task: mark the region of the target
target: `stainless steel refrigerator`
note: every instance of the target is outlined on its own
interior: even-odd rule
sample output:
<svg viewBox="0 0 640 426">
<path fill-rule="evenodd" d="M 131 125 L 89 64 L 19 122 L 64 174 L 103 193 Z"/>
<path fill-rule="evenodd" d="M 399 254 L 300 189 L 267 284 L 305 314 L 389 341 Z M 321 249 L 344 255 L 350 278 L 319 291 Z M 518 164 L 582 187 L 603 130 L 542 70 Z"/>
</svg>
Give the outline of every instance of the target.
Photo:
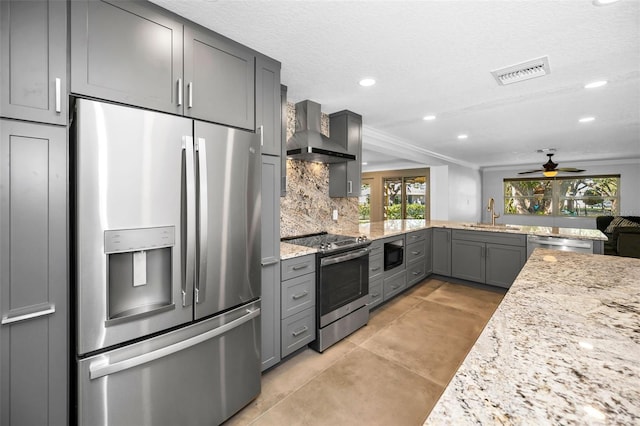
<svg viewBox="0 0 640 426">
<path fill-rule="evenodd" d="M 75 319 L 77 366 L 77 421 L 84 425 L 158 425 L 219 424 L 248 403 L 260 392 L 260 139 L 253 133 L 170 115 L 78 98 L 73 128 L 74 212 Z"/>
</svg>

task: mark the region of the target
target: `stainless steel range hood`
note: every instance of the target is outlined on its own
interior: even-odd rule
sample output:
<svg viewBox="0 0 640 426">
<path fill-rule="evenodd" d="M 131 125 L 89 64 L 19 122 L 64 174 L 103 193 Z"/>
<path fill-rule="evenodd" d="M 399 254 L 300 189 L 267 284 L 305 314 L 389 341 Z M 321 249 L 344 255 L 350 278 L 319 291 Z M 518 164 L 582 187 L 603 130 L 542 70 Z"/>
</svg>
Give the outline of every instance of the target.
<svg viewBox="0 0 640 426">
<path fill-rule="evenodd" d="M 335 163 L 355 160 L 356 156 L 347 152 L 346 148 L 333 141 L 321 133 L 321 105 L 315 102 L 308 100 L 299 102 L 295 105 L 296 111 L 296 127 L 294 135 L 287 142 L 287 157 L 291 159 L 327 163 Z"/>
</svg>

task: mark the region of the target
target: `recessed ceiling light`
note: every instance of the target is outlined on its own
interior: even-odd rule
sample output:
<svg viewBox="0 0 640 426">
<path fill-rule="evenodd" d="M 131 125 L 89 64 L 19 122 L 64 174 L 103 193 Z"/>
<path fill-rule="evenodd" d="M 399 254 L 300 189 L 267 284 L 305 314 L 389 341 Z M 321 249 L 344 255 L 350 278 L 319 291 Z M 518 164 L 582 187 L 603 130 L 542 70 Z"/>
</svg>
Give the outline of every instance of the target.
<svg viewBox="0 0 640 426">
<path fill-rule="evenodd" d="M 435 120 L 436 118 L 436 116 L 434 115 L 428 115 L 423 117 L 423 120 L 428 121 Z"/>
<path fill-rule="evenodd" d="M 595 120 L 595 117 L 586 117 L 579 119 L 580 124 L 581 123 L 585 123 L 590 122 Z"/>
<path fill-rule="evenodd" d="M 601 87 L 607 84 L 607 82 L 606 80 L 602 80 L 600 81 L 596 81 L 589 83 L 584 86 L 584 88 L 589 89 Z"/>
<path fill-rule="evenodd" d="M 598 6 L 604 6 L 612 4 L 620 0 L 593 0 L 592 3 L 593 5 Z"/>
<path fill-rule="evenodd" d="M 461 140 L 463 139 L 467 139 L 468 137 L 468 135 L 466 134 L 461 134 L 456 137 Z"/>
<path fill-rule="evenodd" d="M 377 82 L 372 78 L 365 78 L 361 80 L 360 79 L 359 83 L 361 86 L 368 87 L 373 85 Z"/>
</svg>

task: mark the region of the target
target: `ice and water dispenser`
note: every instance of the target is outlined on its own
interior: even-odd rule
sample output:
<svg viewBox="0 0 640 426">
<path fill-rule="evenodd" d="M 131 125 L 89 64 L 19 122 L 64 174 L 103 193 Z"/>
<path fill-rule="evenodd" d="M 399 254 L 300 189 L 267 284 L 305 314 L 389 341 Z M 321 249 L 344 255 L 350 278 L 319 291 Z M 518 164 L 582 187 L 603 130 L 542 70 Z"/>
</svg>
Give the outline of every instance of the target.
<svg viewBox="0 0 640 426">
<path fill-rule="evenodd" d="M 106 326 L 144 315 L 166 310 L 173 308 L 172 293 L 172 253 L 175 243 L 175 231 L 174 226 L 105 231 L 105 252 L 107 259 L 108 308 Z"/>
</svg>

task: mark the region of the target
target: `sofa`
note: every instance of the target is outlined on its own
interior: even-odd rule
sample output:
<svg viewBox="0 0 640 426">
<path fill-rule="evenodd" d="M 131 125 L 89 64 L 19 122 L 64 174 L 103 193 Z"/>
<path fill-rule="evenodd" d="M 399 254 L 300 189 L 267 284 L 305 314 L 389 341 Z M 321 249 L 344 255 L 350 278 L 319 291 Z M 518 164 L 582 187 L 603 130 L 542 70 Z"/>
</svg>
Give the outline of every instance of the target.
<svg viewBox="0 0 640 426">
<path fill-rule="evenodd" d="M 596 219 L 596 225 L 598 229 L 606 235 L 608 239 L 604 244 L 604 254 L 638 258 L 640 258 L 640 216 L 598 216 Z"/>
</svg>

